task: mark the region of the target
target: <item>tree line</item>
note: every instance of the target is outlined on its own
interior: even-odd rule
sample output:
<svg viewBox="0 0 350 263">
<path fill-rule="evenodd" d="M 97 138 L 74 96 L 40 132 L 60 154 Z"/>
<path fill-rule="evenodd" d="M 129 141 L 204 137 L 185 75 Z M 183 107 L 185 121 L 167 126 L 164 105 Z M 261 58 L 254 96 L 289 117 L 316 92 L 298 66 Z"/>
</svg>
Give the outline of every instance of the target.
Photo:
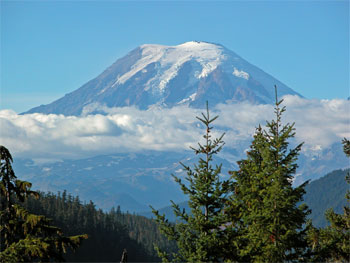
<svg viewBox="0 0 350 263">
<path fill-rule="evenodd" d="M 64 257 L 68 262 L 116 262 L 120 261 L 124 249 L 127 251 L 128 261 L 139 262 L 155 262 L 160 260 L 152 247 L 154 243 L 166 249 L 173 247 L 174 250 L 176 246 L 167 240 L 159 231 L 156 224 L 153 220 L 133 214 L 121 212 L 120 207 L 113 208 L 108 212 L 98 209 L 92 201 L 85 203 L 80 201 L 78 196 L 74 197 L 65 191 L 57 194 L 39 192 L 40 195 L 39 199 L 29 198 L 23 203 L 24 207 L 33 213 L 44 215 L 49 218 L 52 218 L 55 225 L 61 228 L 66 235 L 75 235 L 79 233 L 84 233 L 88 235 L 88 239 L 84 241 L 76 251 L 69 250 Z"/>
</svg>

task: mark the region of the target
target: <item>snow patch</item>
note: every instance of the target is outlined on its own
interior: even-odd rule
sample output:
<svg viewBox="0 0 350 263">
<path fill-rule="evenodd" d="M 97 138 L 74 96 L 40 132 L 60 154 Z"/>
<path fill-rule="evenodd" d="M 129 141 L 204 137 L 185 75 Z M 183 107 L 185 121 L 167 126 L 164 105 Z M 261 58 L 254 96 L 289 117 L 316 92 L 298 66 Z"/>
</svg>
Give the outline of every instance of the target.
<svg viewBox="0 0 350 263">
<path fill-rule="evenodd" d="M 234 70 L 232 74 L 237 77 L 243 78 L 247 80 L 249 79 L 249 75 L 248 73 L 241 70 L 242 71 L 238 70 L 235 66 L 234 69 Z"/>
<path fill-rule="evenodd" d="M 181 104 L 185 103 L 189 101 L 194 101 L 197 94 L 196 92 L 194 93 L 187 98 L 184 99 L 177 103 L 177 104 Z"/>
<path fill-rule="evenodd" d="M 166 50 L 166 46 L 158 45 L 143 45 L 142 47 L 141 45 L 142 51 L 142 55 L 141 59 L 136 62 L 131 69 L 131 70 L 119 77 L 111 87 L 113 87 L 118 84 L 123 84 L 134 75 L 141 70 L 145 70 L 146 66 L 152 63 L 159 61 L 164 54 L 165 50 Z"/>
<path fill-rule="evenodd" d="M 316 145 L 318 144 L 315 145 L 312 147 L 311 148 L 312 151 L 322 151 L 322 146 L 320 145 Z"/>
<path fill-rule="evenodd" d="M 191 100 L 194 101 L 197 94 L 198 93 L 193 93 L 190 97 Z"/>
</svg>

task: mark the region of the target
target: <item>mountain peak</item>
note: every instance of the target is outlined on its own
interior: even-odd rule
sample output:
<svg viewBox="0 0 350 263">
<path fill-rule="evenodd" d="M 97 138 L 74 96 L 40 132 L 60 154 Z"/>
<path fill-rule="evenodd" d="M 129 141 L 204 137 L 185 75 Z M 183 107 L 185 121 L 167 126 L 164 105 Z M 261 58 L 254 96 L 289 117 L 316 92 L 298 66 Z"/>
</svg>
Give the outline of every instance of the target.
<svg viewBox="0 0 350 263">
<path fill-rule="evenodd" d="M 151 46 L 167 48 L 177 48 L 175 47 L 184 48 L 197 48 L 212 47 L 216 46 L 217 47 L 224 47 L 220 44 L 212 43 L 213 42 L 201 41 L 197 41 L 193 40 L 193 41 L 184 42 L 184 43 L 174 46 L 163 45 L 159 44 L 144 44 L 140 46 L 142 48 Z"/>
<path fill-rule="evenodd" d="M 274 85 L 279 86 L 279 95 L 292 94 L 298 94 L 282 83 L 237 55 L 232 51 L 219 44 L 200 41 L 190 41 L 174 46 L 170 46 L 154 44 L 144 44 L 130 52 L 125 56 L 119 59 L 96 78 L 90 81 L 77 90 L 50 104 L 37 107 L 27 112 L 58 113 L 68 115 L 78 115 L 89 112 L 91 105 L 104 105 L 110 107 L 117 107 L 134 105 L 142 109 L 147 109 L 154 106 L 169 107 L 184 104 L 194 107 L 204 107 L 205 101 L 209 101 L 212 105 L 219 103 L 235 102 L 247 100 L 252 103 L 274 103 Z"/>
</svg>

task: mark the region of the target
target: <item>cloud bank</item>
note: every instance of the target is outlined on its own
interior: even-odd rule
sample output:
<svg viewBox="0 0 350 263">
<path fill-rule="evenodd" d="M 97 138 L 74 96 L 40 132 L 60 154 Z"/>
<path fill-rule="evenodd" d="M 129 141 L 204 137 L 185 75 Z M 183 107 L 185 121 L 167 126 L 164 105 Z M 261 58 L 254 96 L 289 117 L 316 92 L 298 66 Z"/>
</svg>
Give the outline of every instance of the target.
<svg viewBox="0 0 350 263">
<path fill-rule="evenodd" d="M 0 144 L 10 149 L 14 156 L 42 160 L 74 159 L 103 154 L 122 152 L 133 152 L 147 150 L 170 150 L 179 151 L 187 149 L 191 145 L 195 146 L 197 141 L 201 140 L 204 131 L 196 117 L 203 111 L 182 106 L 166 109 L 153 108 L 144 112 L 133 107 L 109 108 L 97 105 L 93 105 L 94 110 L 98 109 L 106 114 L 88 115 L 89 109 L 85 110 L 86 115 L 78 117 L 74 116 L 35 114 L 18 115 L 13 110 L 0 110 Z M 289 122 L 295 122 L 297 142 L 305 142 L 306 149 L 323 148 L 340 141 L 344 137 L 350 137 L 350 102 L 345 100 L 309 100 L 300 98 L 296 96 L 285 96 L 283 105 L 288 107 L 283 119 L 284 123 Z M 253 105 L 245 103 L 227 105 L 221 104 L 212 109 L 212 115 L 220 115 L 214 123 L 214 136 L 226 131 L 225 139 L 226 147 L 237 148 L 251 140 L 254 130 L 259 124 L 263 125 L 274 117 L 272 105 Z"/>
</svg>

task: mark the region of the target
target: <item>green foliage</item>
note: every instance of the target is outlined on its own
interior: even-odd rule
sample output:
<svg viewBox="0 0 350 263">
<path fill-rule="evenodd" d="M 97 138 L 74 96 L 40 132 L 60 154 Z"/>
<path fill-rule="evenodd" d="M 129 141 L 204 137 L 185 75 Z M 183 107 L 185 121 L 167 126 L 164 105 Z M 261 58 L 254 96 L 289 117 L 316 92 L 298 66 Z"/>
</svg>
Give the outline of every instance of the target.
<svg viewBox="0 0 350 263">
<path fill-rule="evenodd" d="M 178 262 L 191 262 L 196 261 L 205 262 L 218 261 L 223 259 L 224 255 L 223 251 L 228 241 L 224 225 L 227 221 L 223 209 L 227 199 L 226 196 L 229 190 L 229 181 L 222 181 L 219 177 L 221 170 L 221 165 L 212 167 L 213 156 L 221 150 L 224 143 L 222 140 L 224 134 L 218 138 L 212 139 L 211 132 L 212 130 L 211 123 L 216 120 L 218 116 L 211 118 L 209 112 L 207 104 L 207 110 L 206 114 L 202 114 L 202 118 L 196 118 L 204 124 L 206 132 L 204 136 L 204 144 L 198 143 L 198 149 L 192 148 L 196 155 L 200 155 L 198 165 L 194 165 L 194 169 L 182 164 L 183 168 L 187 173 L 186 179 L 187 183 L 182 182 L 181 178 L 174 176 L 173 177 L 180 186 L 184 194 L 188 196 L 188 204 L 190 209 L 190 213 L 180 209 L 178 205 L 172 202 L 173 212 L 179 220 L 174 224 L 170 223 L 166 218 L 157 211 L 152 208 L 162 233 L 163 233 L 171 240 L 175 240 L 179 249 L 178 253 L 172 255 L 172 258 L 166 253 L 157 248 L 159 255 L 165 263 L 170 260 Z"/>
<path fill-rule="evenodd" d="M 7 262 L 49 261 L 52 260 L 60 261 L 64 261 L 63 253 L 66 253 L 68 247 L 74 250 L 78 247 L 82 239 L 86 239 L 87 235 L 80 235 L 67 237 L 63 235 L 60 229 L 51 225 L 51 221 L 43 216 L 32 214 L 17 203 L 23 202 L 30 196 L 39 197 L 38 193 L 30 190 L 31 184 L 28 182 L 18 180 L 15 175 L 11 165 L 12 157 L 7 148 L 0 146 L 1 174 L 0 173 L 1 205 L 0 215 L 1 221 L 0 227 L 1 237 L 1 243 L 0 262 Z"/>
<path fill-rule="evenodd" d="M 133 214 L 125 213 L 120 213 L 117 217 L 118 222 L 126 226 L 128 230 L 130 238 L 134 239 L 140 244 L 142 244 L 150 255 L 155 256 L 159 255 L 157 254 L 154 248 L 155 245 L 164 251 L 168 253 L 177 252 L 177 247 L 175 241 L 170 241 L 163 235 L 161 233 L 155 220 L 149 219 L 143 216 Z"/>
<path fill-rule="evenodd" d="M 350 191 L 348 190 L 345 196 L 346 197 L 347 205 L 343 209 L 343 214 L 336 214 L 332 208 L 326 211 L 326 218 L 331 224 L 325 228 L 312 228 L 309 233 L 309 242 L 312 247 L 314 256 L 313 259 L 316 262 L 320 261 L 331 262 L 349 262 L 350 258 Z M 343 143 L 343 149 L 345 154 L 350 158 L 350 141 L 344 138 Z M 350 182 L 350 177 L 349 172 L 346 177 L 346 180 L 349 185 Z"/>
<path fill-rule="evenodd" d="M 247 153 L 247 159 L 238 162 L 239 170 L 231 172 L 232 176 L 234 193 L 230 198 L 230 204 L 226 210 L 230 216 L 233 230 L 236 231 L 236 236 L 231 245 L 232 249 L 239 251 L 240 261 L 259 262 L 303 261 L 307 254 L 306 231 L 303 227 L 309 211 L 305 204 L 297 205 L 302 200 L 306 183 L 296 188 L 292 188 L 292 179 L 297 167 L 296 163 L 302 144 L 290 149 L 289 140 L 295 136 L 294 124 L 282 125 L 281 120 L 285 107 L 280 108 L 282 101 L 278 101 L 276 96 L 275 113 L 276 119 L 266 123 L 266 131 L 260 125 L 256 130 L 250 149 Z"/>
<path fill-rule="evenodd" d="M 343 150 L 347 157 L 350 157 L 350 141 L 348 139 L 344 138 L 342 141 L 343 145 Z"/>
</svg>

